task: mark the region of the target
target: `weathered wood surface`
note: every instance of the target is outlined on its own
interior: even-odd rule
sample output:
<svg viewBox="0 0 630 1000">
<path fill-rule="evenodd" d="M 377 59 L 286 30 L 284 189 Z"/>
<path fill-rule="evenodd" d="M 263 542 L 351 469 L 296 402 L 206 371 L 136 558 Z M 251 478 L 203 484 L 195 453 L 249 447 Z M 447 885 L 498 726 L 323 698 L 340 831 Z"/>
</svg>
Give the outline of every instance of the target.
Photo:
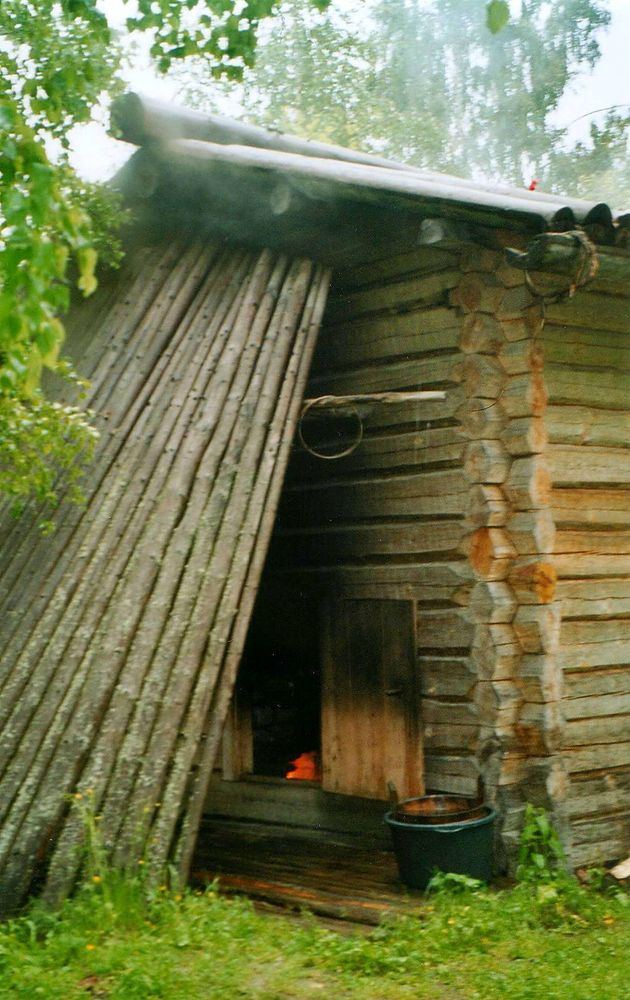
<svg viewBox="0 0 630 1000">
<path fill-rule="evenodd" d="M 372 410 L 364 421 L 364 439 L 356 452 L 336 462 L 322 462 L 299 450 L 292 457 L 266 571 L 309 591 L 317 601 L 335 595 L 336 600 L 412 600 L 417 606 L 418 687 L 420 703 L 430 696 L 426 685 L 420 690 L 424 662 L 431 661 L 431 700 L 436 703 L 455 686 L 448 666 L 454 649 L 465 664 L 473 633 L 467 615 L 472 573 L 462 548 L 471 502 L 470 485 L 463 471 L 464 453 L 477 427 L 487 422 L 469 413 L 465 398 L 480 393 L 474 403 L 477 410 L 487 403 L 484 393 L 500 393 L 504 378 L 503 369 L 489 358 L 480 360 L 461 349 L 463 316 L 447 302 L 448 291 L 462 277 L 456 266 L 461 252 L 425 248 L 384 261 L 351 269 L 336 277 L 309 379 L 308 395 L 445 389 L 445 400 L 389 404 Z M 426 781 L 457 791 L 474 791 L 470 759 L 462 772 L 460 756 L 470 754 L 471 727 L 453 723 L 449 739 L 440 734 L 449 727 L 448 708 L 438 708 L 438 743 L 433 737 Z M 484 332 L 470 324 L 464 341 L 468 350 Z M 474 685 L 464 695 L 472 701 Z"/>
<path fill-rule="evenodd" d="M 297 835 L 295 829 L 261 824 L 241 824 L 211 819 L 204 823 L 193 864 L 193 881 L 204 886 L 217 879 L 220 892 L 238 892 L 260 900 L 302 911 L 307 910 L 320 914 L 363 924 L 377 925 L 384 916 L 421 913 L 421 894 L 411 892 L 400 882 L 393 852 L 346 843 L 320 835 L 318 840 Z"/>
<path fill-rule="evenodd" d="M 630 393 L 630 315 L 625 291 L 616 289 L 617 296 L 578 292 L 573 310 L 566 304 L 550 307 L 543 335 L 549 403 L 545 419 L 549 438 L 548 454 L 552 477 L 551 509 L 556 526 L 553 561 L 558 576 L 557 596 L 562 612 L 558 661 L 564 676 L 564 756 L 569 775 L 568 804 L 573 830 L 572 861 L 577 864 L 596 863 L 622 856 L 627 850 L 629 800 L 627 774 L 630 764 L 629 692 L 630 632 Z"/>
<path fill-rule="evenodd" d="M 403 601 L 348 600 L 329 603 L 326 610 L 323 638 L 322 686 L 322 785 L 325 790 L 369 798 L 386 798 L 390 781 L 402 798 L 422 794 L 424 790 L 423 750 L 419 722 L 419 701 L 417 693 L 414 604 Z"/>
<path fill-rule="evenodd" d="M 47 893 L 52 898 L 69 889 L 81 860 L 75 849 L 83 837 L 81 820 L 68 806 L 67 796 L 90 788 L 90 804 L 102 817 L 103 836 L 118 864 L 135 864 L 146 852 L 147 866 L 157 876 L 168 858 L 178 858 L 184 873 L 214 755 L 233 681 L 234 665 L 256 588 L 325 297 L 328 275 L 307 261 L 292 262 L 269 254 L 175 246 L 141 255 L 142 265 L 121 276 L 120 292 L 86 344 L 95 407 L 106 423 L 83 510 L 60 510 L 58 534 L 44 541 L 26 518 L 4 536 L 4 595 L 3 726 L 0 751 L 3 827 L 0 843 L 0 881 L 4 910 L 18 905 L 39 865 L 48 864 Z M 207 750 L 199 762 L 199 742 L 208 729 Z"/>
</svg>

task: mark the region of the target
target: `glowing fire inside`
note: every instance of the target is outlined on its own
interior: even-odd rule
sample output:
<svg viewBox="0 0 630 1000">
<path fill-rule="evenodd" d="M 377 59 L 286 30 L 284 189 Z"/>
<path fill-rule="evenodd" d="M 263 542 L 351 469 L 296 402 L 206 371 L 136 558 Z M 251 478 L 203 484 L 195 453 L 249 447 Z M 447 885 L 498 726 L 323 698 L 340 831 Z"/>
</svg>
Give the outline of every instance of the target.
<svg viewBox="0 0 630 1000">
<path fill-rule="evenodd" d="M 295 760 L 291 761 L 292 768 L 285 775 L 286 779 L 298 780 L 321 781 L 321 772 L 319 759 L 319 755 L 316 751 L 302 752 Z"/>
</svg>

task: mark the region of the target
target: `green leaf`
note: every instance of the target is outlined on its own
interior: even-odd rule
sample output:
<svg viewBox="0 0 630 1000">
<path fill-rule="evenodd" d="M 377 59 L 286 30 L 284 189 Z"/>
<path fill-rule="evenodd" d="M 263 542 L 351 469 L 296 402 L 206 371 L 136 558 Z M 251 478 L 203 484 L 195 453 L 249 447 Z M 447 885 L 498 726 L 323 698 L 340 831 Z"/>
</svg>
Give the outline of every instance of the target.
<svg viewBox="0 0 630 1000">
<path fill-rule="evenodd" d="M 486 8 L 486 24 L 491 33 L 495 34 L 503 29 L 510 19 L 510 11 L 508 3 L 504 0 L 490 0 Z"/>
<path fill-rule="evenodd" d="M 80 275 L 79 279 L 77 283 L 79 289 L 83 292 L 86 298 L 95 291 L 98 283 L 94 273 L 97 260 L 97 253 L 95 249 L 91 247 L 86 247 L 78 251 L 78 260 Z"/>
</svg>

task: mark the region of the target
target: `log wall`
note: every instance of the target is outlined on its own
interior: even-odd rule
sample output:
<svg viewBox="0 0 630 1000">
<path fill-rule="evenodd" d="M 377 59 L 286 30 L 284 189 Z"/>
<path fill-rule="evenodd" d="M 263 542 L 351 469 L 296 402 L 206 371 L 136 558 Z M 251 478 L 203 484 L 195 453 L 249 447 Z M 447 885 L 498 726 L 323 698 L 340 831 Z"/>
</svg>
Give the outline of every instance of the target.
<svg viewBox="0 0 630 1000">
<path fill-rule="evenodd" d="M 581 291 L 572 302 L 549 306 L 543 336 L 548 403 L 546 421 L 549 438 L 548 456 L 553 485 L 551 507 L 556 529 L 554 553 L 561 613 L 558 655 L 564 686 L 562 746 L 568 774 L 567 807 L 572 833 L 572 859 L 575 864 L 598 863 L 627 856 L 630 843 L 630 291 L 619 283 L 607 293 Z"/>
<path fill-rule="evenodd" d="M 552 556 L 555 536 L 547 459 L 546 399 L 541 338 L 543 307 L 527 288 L 522 274 L 505 266 L 500 252 L 463 245 L 426 249 L 337 275 L 307 391 L 309 396 L 402 389 L 445 388 L 446 402 L 382 407 L 366 422 L 364 443 L 350 457 L 325 463 L 296 450 L 291 464 L 269 565 L 271 575 L 283 572 L 302 590 L 318 580 L 323 591 L 349 597 L 413 599 L 417 610 L 417 648 L 427 786 L 472 794 L 481 775 L 488 798 L 500 807 L 503 859 L 514 863 L 526 800 L 547 806 L 566 840 L 566 771 L 562 755 L 562 687 L 557 656 L 560 616 Z"/>
<path fill-rule="evenodd" d="M 309 396 L 391 390 L 445 389 L 445 401 L 380 405 L 365 418 L 363 443 L 350 457 L 324 462 L 297 448 L 291 461 L 268 567 L 269 574 L 291 577 L 296 587 L 344 597 L 414 601 L 417 609 L 417 650 L 427 787 L 474 793 L 476 786 L 477 707 L 475 701 L 476 676 L 471 655 L 472 631 L 467 609 L 473 578 L 465 547 L 470 491 L 464 466 L 468 441 L 462 430 L 466 355 L 462 349 L 462 314 L 449 298 L 460 279 L 461 250 L 423 249 L 336 274 L 307 390 Z"/>
</svg>

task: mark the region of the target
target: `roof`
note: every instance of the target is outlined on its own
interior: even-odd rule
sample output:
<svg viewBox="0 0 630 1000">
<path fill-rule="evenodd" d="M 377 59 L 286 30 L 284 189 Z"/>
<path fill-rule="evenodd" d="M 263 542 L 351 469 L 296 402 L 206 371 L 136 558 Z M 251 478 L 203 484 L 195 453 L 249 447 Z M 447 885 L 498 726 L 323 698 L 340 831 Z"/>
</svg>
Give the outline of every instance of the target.
<svg viewBox="0 0 630 1000">
<path fill-rule="evenodd" d="M 256 226 L 264 218 L 262 239 L 268 237 L 271 224 L 285 229 L 292 213 L 298 219 L 302 234 L 312 221 L 311 240 L 329 226 L 333 239 L 348 212 L 356 230 L 359 209 L 367 214 L 368 226 L 375 213 L 404 215 L 415 220 L 438 217 L 463 223 L 532 232 L 555 228 L 575 226 L 603 213 L 611 218 L 620 214 L 594 202 L 468 180 L 410 166 L 376 156 L 271 131 L 230 119 L 181 109 L 129 93 L 114 106 L 114 122 L 120 137 L 143 148 L 121 173 L 121 185 L 135 197 L 149 201 L 160 187 L 160 207 L 193 205 L 197 218 L 211 205 L 215 223 L 222 210 L 233 215 L 247 205 L 244 221 Z"/>
</svg>

